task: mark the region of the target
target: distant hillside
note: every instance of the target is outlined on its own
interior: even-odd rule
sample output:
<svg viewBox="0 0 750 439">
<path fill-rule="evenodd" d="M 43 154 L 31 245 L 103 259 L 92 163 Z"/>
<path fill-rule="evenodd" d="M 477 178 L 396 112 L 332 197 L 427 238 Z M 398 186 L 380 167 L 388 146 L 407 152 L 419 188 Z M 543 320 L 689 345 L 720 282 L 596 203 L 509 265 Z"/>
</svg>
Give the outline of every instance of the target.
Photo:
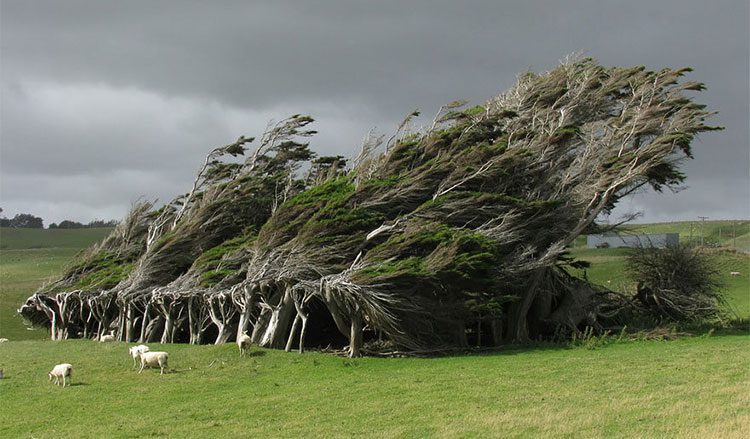
<svg viewBox="0 0 750 439">
<path fill-rule="evenodd" d="M 96 242 L 101 240 L 111 232 L 113 228 L 65 229 L 35 229 L 13 228 L 0 228 L 0 250 L 16 250 L 50 248 L 74 248 L 83 249 Z"/>
<path fill-rule="evenodd" d="M 703 235 L 704 245 L 732 247 L 744 252 L 750 252 L 750 220 L 697 221 L 667 222 L 663 223 L 628 225 L 627 229 L 642 233 L 679 233 L 681 243 L 699 243 Z"/>
</svg>

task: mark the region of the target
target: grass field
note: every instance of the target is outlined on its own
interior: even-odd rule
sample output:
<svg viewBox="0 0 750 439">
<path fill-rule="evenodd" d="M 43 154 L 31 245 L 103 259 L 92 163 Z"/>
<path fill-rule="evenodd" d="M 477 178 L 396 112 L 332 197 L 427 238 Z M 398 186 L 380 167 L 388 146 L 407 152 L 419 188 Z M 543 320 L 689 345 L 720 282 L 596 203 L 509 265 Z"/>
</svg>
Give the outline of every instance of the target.
<svg viewBox="0 0 750 439">
<path fill-rule="evenodd" d="M 83 249 L 107 236 L 112 229 L 108 228 L 72 229 L 30 229 L 0 228 L 0 251 L 13 250 L 63 248 Z"/>
<path fill-rule="evenodd" d="M 625 228 L 640 233 L 650 233 L 654 234 L 665 233 L 679 233 L 681 242 L 688 243 L 692 242 L 699 243 L 702 235 L 705 245 L 720 245 L 734 248 L 744 252 L 750 252 L 750 221 L 744 220 L 708 221 L 704 223 L 700 221 L 687 221 L 637 225 L 630 225 Z"/>
<path fill-rule="evenodd" d="M 84 248 L 104 238 L 111 230 L 107 228 L 91 229 L 46 230 L 36 229 L 16 229 L 0 228 L 0 337 L 8 338 L 13 340 L 46 338 L 46 331 L 38 330 L 28 331 L 16 311 L 23 301 L 41 285 L 57 276 L 76 254 Z"/>
<path fill-rule="evenodd" d="M 255 349 L 250 357 L 239 358 L 235 346 L 165 345 L 174 372 L 160 377 L 157 369 L 138 374 L 134 371 L 124 343 L 105 344 L 82 340 L 64 341 L 11 342 L 0 345 L 0 366 L 5 369 L 6 379 L 0 380 L 3 408 L 0 412 L 0 437 L 252 437 L 340 437 L 349 436 L 402 437 L 715 437 L 750 437 L 750 351 L 747 336 L 688 337 L 674 341 L 641 341 L 612 344 L 595 350 L 556 348 L 505 349 L 492 354 L 423 359 L 347 359 L 316 353 L 299 354 Z M 48 383 L 46 374 L 53 365 L 64 361 L 74 364 L 73 386 L 63 389 Z"/>
<path fill-rule="evenodd" d="M 168 345 L 151 347 L 168 351 L 173 372 L 161 377 L 156 369 L 136 374 L 125 343 L 97 343 L 85 340 L 52 341 L 27 339 L 47 337 L 42 331 L 27 331 L 13 312 L 25 297 L 62 268 L 82 247 L 105 236 L 86 229 L 87 235 L 31 233 L 13 236 L 2 230 L 4 249 L 0 250 L 0 336 L 12 339 L 0 345 L 0 367 L 6 374 L 0 382 L 0 438 L 29 437 L 246 437 L 258 435 L 274 437 L 339 437 L 362 436 L 391 437 L 750 437 L 750 334 L 727 334 L 686 337 L 671 341 L 644 340 L 615 342 L 590 349 L 545 345 L 521 347 L 509 346 L 492 353 L 425 359 L 348 359 L 312 352 L 301 355 L 254 348 L 251 356 L 239 358 L 234 344 L 215 346 Z M 750 317 L 750 257 L 737 252 L 716 252 L 716 260 L 726 277 L 729 301 L 742 317 Z M 587 249 L 580 246 L 572 250 L 574 255 L 593 262 L 588 278 L 626 291 L 633 286 L 622 267 L 626 249 Z M 73 386 L 63 389 L 48 383 L 46 373 L 61 361 L 74 364 Z M 741 271 L 742 277 L 729 277 L 728 271 Z"/>
<path fill-rule="evenodd" d="M 720 281 L 724 284 L 723 292 L 731 310 L 739 317 L 750 318 L 750 255 L 731 251 L 712 251 L 712 257 L 719 273 Z M 593 265 L 587 271 L 588 278 L 593 282 L 603 285 L 615 291 L 634 293 L 636 282 L 629 277 L 625 269 L 624 262 L 630 250 L 626 248 L 589 249 L 584 247 L 576 247 L 570 253 L 575 257 L 589 262 Z M 740 276 L 734 277 L 729 274 L 734 271 L 741 272 Z M 582 276 L 582 271 L 574 270 L 575 274 Z"/>
</svg>

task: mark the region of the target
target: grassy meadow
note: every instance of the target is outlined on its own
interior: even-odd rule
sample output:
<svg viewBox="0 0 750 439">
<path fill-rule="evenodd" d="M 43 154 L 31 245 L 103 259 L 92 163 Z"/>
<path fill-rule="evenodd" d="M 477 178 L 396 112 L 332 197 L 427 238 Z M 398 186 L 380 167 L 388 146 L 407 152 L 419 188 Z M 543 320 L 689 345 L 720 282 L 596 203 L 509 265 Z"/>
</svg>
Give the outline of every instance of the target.
<svg viewBox="0 0 750 439">
<path fill-rule="evenodd" d="M 596 349 L 548 347 L 508 348 L 492 354 L 421 359 L 407 358 L 364 358 L 351 360 L 314 352 L 301 354 L 253 348 L 252 355 L 240 359 L 235 345 L 204 346 L 166 345 L 174 372 L 160 376 L 158 369 L 148 369 L 139 376 L 132 366 L 125 343 L 99 343 L 82 340 L 55 342 L 11 342 L 0 345 L 0 365 L 7 373 L 0 386 L 4 409 L 0 410 L 0 437 L 289 437 L 540 437 L 748 437 L 750 433 L 750 352 L 747 336 L 686 337 L 675 341 L 645 341 L 623 342 Z M 64 361 L 74 364 L 73 385 L 64 389 L 48 383 L 46 374 L 53 365 Z"/>
<path fill-rule="evenodd" d="M 38 339 L 47 337 L 46 332 L 41 330 L 28 330 L 16 312 L 25 299 L 41 285 L 51 280 L 60 273 L 76 254 L 93 243 L 102 239 L 112 230 L 108 228 L 80 229 L 52 229 L 54 230 L 0 228 L 0 336 L 14 340 L 25 339 Z"/>
<path fill-rule="evenodd" d="M 22 231 L 2 229 L 0 233 L 0 335 L 12 341 L 0 344 L 0 367 L 6 375 L 0 382 L 0 437 L 248 437 L 256 435 L 275 437 L 542 437 L 750 437 L 750 334 L 725 332 L 701 334 L 669 341 L 650 340 L 595 342 L 587 348 L 557 345 L 509 346 L 490 353 L 435 358 L 349 359 L 313 352 L 300 354 L 253 348 L 250 356 L 239 358 L 236 345 L 152 345 L 152 350 L 167 350 L 172 372 L 161 377 L 157 368 L 136 373 L 125 343 L 98 343 L 86 340 L 48 341 L 43 331 L 27 331 L 14 312 L 24 298 L 61 269 L 85 246 L 104 237 L 106 230 Z M 726 285 L 726 294 L 731 307 L 741 317 L 750 318 L 750 255 L 717 249 L 713 254 Z M 571 253 L 592 263 L 587 277 L 615 289 L 631 292 L 634 284 L 622 267 L 627 249 L 587 249 L 579 244 Z M 61 361 L 74 364 L 73 385 L 64 389 L 48 383 L 47 372 Z M 742 272 L 740 277 L 729 277 L 730 270 Z"/>
</svg>

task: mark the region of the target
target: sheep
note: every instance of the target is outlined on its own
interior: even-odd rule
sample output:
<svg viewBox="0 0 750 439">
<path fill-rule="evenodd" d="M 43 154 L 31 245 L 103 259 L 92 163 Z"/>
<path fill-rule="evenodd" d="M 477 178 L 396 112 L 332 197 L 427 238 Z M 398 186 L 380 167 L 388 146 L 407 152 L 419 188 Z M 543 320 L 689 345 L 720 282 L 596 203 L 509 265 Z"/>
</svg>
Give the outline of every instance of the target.
<svg viewBox="0 0 750 439">
<path fill-rule="evenodd" d="M 137 345 L 139 346 L 134 346 L 129 348 L 129 354 L 132 356 L 133 360 L 133 368 L 137 367 L 136 361 L 138 360 L 141 353 L 147 352 L 151 349 L 148 346 L 144 345 Z"/>
<path fill-rule="evenodd" d="M 139 354 L 141 363 L 141 367 L 138 373 L 141 374 L 147 364 L 150 367 L 158 365 L 161 370 L 160 375 L 164 374 L 164 370 L 168 367 L 168 352 L 150 352 L 143 352 Z"/>
<path fill-rule="evenodd" d="M 251 337 L 246 334 L 248 333 L 244 332 L 239 336 L 237 340 L 237 344 L 240 352 L 241 357 L 245 355 L 246 351 L 250 349 L 251 343 Z"/>
<path fill-rule="evenodd" d="M 0 338 L 0 343 L 8 342 L 9 340 L 10 339 L 4 338 Z"/>
<path fill-rule="evenodd" d="M 730 276 L 735 277 L 740 276 L 740 272 L 736 271 L 732 271 L 731 273 L 730 271 Z"/>
<path fill-rule="evenodd" d="M 60 378 L 62 378 L 62 386 L 65 387 L 66 383 L 66 377 L 72 380 L 72 365 L 67 363 L 63 363 L 55 366 L 48 374 L 49 380 L 52 381 L 54 377 L 54 383 L 58 386 L 60 382 Z"/>
<path fill-rule="evenodd" d="M 116 339 L 114 333 L 114 331 L 113 331 L 109 334 L 100 336 L 100 342 L 114 342 Z"/>
</svg>

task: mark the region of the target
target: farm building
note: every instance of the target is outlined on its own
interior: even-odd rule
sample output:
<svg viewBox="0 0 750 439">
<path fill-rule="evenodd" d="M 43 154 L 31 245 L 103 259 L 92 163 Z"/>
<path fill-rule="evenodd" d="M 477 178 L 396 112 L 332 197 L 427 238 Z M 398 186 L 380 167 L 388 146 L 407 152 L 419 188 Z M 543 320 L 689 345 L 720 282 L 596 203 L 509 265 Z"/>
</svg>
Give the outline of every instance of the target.
<svg viewBox="0 0 750 439">
<path fill-rule="evenodd" d="M 675 246 L 679 244 L 679 233 L 668 233 L 664 234 L 621 235 L 617 234 L 593 235 L 587 235 L 587 248 L 596 248 L 607 247 L 611 248 L 624 247 L 654 247 L 663 248 L 669 246 Z"/>
</svg>

